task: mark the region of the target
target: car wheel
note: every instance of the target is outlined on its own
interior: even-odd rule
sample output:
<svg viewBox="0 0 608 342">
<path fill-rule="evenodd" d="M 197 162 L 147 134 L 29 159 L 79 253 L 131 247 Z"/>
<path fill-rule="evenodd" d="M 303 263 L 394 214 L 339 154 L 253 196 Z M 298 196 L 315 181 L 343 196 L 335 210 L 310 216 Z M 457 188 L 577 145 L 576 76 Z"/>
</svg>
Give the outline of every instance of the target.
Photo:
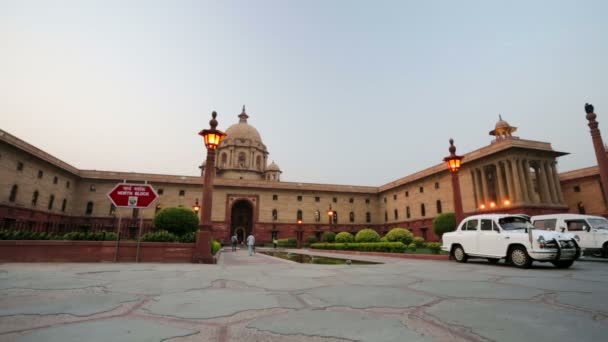
<svg viewBox="0 0 608 342">
<path fill-rule="evenodd" d="M 455 260 L 458 262 L 459 262 L 463 263 L 467 261 L 468 257 L 461 246 L 456 246 L 453 251 L 453 255 Z"/>
<path fill-rule="evenodd" d="M 602 250 L 602 257 L 607 258 L 608 258 L 608 243 L 605 243 Z"/>
<path fill-rule="evenodd" d="M 557 268 L 561 268 L 563 269 L 568 268 L 573 265 L 574 261 L 575 260 L 561 260 L 557 261 L 552 261 L 552 264 Z"/>
<path fill-rule="evenodd" d="M 491 264 L 496 264 L 498 263 L 500 259 L 498 258 L 487 258 L 488 262 Z"/>
<path fill-rule="evenodd" d="M 526 249 L 522 246 L 516 246 L 511 249 L 510 256 L 510 260 L 516 267 L 523 268 L 528 268 L 532 265 L 532 260 L 528 254 Z"/>
</svg>

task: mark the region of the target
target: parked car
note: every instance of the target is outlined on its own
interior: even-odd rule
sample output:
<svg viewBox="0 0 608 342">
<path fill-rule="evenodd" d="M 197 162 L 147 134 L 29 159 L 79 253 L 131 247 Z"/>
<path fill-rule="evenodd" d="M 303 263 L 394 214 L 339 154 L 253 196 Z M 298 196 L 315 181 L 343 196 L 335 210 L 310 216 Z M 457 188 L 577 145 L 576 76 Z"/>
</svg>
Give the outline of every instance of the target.
<svg viewBox="0 0 608 342">
<path fill-rule="evenodd" d="M 578 244 L 578 237 L 574 234 L 535 229 L 526 215 L 486 214 L 468 217 L 462 221 L 456 231 L 444 234 L 442 238 L 443 242 L 442 249 L 450 253 L 451 257 L 458 262 L 466 262 L 469 257 L 476 257 L 485 258 L 491 263 L 497 263 L 500 259 L 504 259 L 517 267 L 526 268 L 530 267 L 533 261 L 548 262 L 559 268 L 568 268 L 580 257 L 581 251 Z"/>
<path fill-rule="evenodd" d="M 569 232 L 578 235 L 580 238 L 579 246 L 585 251 L 592 253 L 599 254 L 603 257 L 608 257 L 608 221 L 605 217 L 587 215 L 573 214 L 552 214 L 550 215 L 540 215 L 532 217 L 532 224 L 538 229 L 561 232 Z"/>
</svg>

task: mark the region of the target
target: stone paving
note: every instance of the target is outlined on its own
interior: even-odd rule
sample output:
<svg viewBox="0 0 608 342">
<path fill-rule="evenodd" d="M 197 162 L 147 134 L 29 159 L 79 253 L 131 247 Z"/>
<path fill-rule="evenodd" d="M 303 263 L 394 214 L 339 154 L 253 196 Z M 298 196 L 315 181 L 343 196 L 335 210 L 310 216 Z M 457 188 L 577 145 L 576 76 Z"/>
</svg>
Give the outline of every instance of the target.
<svg viewBox="0 0 608 342">
<path fill-rule="evenodd" d="M 604 341 L 608 333 L 608 263 L 578 262 L 570 269 L 562 270 L 540 264 L 529 270 L 472 261 L 466 264 L 451 262 L 353 256 L 345 257 L 385 262 L 380 265 L 303 265 L 259 254 L 249 257 L 245 249 L 233 253 L 228 249 L 221 254 L 218 265 L 174 264 L 0 264 L 0 341 L 325 341 L 546 341 Z"/>
</svg>

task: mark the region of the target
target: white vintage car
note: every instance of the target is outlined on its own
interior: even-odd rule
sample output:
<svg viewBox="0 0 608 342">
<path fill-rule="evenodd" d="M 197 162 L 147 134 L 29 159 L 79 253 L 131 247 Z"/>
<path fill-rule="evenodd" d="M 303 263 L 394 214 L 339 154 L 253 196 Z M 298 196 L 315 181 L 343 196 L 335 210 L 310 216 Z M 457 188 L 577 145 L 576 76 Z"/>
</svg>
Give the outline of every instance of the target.
<svg viewBox="0 0 608 342">
<path fill-rule="evenodd" d="M 529 217 L 524 215 L 488 214 L 468 217 L 462 221 L 456 231 L 444 234 L 442 238 L 443 242 L 442 249 L 450 253 L 451 258 L 459 262 L 466 262 L 469 257 L 487 258 L 490 263 L 496 263 L 502 258 L 518 267 L 525 268 L 530 267 L 533 261 L 550 262 L 558 268 L 568 268 L 581 256 L 581 250 L 578 244 L 579 237 L 574 234 L 540 230 L 534 228 L 529 221 Z"/>
</svg>

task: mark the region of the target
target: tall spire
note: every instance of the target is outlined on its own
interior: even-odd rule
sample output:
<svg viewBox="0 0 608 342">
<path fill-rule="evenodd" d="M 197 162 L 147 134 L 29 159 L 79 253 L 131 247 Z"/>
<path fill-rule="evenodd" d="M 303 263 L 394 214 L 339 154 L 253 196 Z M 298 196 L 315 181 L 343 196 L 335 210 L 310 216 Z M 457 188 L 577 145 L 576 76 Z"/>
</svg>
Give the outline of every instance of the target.
<svg viewBox="0 0 608 342">
<path fill-rule="evenodd" d="M 245 105 L 243 105 L 241 114 L 238 115 L 239 119 L 239 123 L 247 123 L 247 120 L 249 116 L 247 115 Z"/>
</svg>

